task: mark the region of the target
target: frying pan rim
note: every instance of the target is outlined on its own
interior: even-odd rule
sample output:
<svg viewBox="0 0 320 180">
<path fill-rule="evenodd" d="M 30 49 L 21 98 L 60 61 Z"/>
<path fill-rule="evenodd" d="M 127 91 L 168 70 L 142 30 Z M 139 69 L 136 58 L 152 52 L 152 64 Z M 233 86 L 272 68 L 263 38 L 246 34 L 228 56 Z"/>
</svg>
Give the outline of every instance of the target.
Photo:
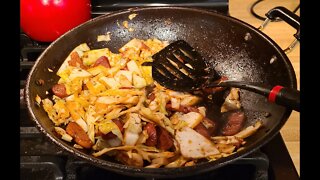
<svg viewBox="0 0 320 180">
<path fill-rule="evenodd" d="M 188 11 L 216 16 L 223 19 L 234 22 L 239 25 L 244 26 L 265 39 L 271 45 L 275 48 L 285 63 L 290 75 L 290 84 L 293 88 L 297 88 L 296 76 L 292 65 L 283 50 L 279 47 L 277 43 L 264 33 L 251 25 L 243 21 L 230 16 L 199 8 L 167 6 L 165 7 L 140 7 L 124 9 L 96 17 L 70 30 L 50 44 L 37 59 L 28 76 L 25 89 L 26 101 L 29 114 L 39 130 L 51 141 L 64 150 L 85 160 L 89 163 L 109 170 L 118 173 L 125 173 L 126 175 L 137 176 L 164 177 L 176 177 L 193 175 L 213 170 L 223 166 L 252 153 L 270 141 L 280 130 L 291 114 L 292 110 L 286 109 L 286 110 L 281 118 L 281 122 L 276 126 L 263 138 L 248 146 L 243 150 L 224 158 L 219 159 L 215 161 L 203 163 L 188 167 L 170 168 L 156 168 L 152 169 L 132 167 L 108 161 L 93 157 L 93 156 L 80 151 L 68 145 L 64 145 L 62 140 L 54 136 L 52 136 L 43 128 L 42 124 L 35 115 L 31 107 L 30 93 L 29 89 L 31 88 L 30 83 L 34 73 L 40 61 L 51 48 L 53 46 L 62 39 L 72 33 L 93 23 L 119 15 L 124 14 L 142 11 L 166 9 L 170 9 Z"/>
</svg>

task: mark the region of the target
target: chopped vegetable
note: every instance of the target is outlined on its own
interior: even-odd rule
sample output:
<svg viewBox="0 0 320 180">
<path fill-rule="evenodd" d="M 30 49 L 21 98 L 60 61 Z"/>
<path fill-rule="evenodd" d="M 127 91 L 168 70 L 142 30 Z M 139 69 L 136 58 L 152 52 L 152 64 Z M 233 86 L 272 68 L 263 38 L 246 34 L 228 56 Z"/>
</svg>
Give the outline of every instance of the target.
<svg viewBox="0 0 320 180">
<path fill-rule="evenodd" d="M 110 32 L 106 32 L 108 33 L 105 35 L 98 35 L 97 40 L 98 42 L 105 41 L 107 42 L 111 40 L 111 36 Z"/>
<path fill-rule="evenodd" d="M 221 107 L 221 111 L 222 113 L 225 112 L 232 110 L 239 109 L 241 108 L 241 104 L 239 98 L 240 98 L 239 95 L 239 88 L 231 88 L 229 95 L 226 97 L 225 101 Z"/>
<path fill-rule="evenodd" d="M 194 130 L 193 129 L 188 127 L 185 127 L 181 130 L 176 132 L 176 139 L 180 145 L 181 153 L 184 157 L 196 159 L 203 158 L 220 153 L 215 144 L 214 143 L 198 133 Z"/>
<path fill-rule="evenodd" d="M 137 16 L 139 14 L 133 13 L 131 14 L 127 17 L 131 20 Z"/>
<path fill-rule="evenodd" d="M 38 96 L 37 94 L 35 99 L 38 105 L 40 105 L 41 101 L 41 99 L 39 95 Z"/>
</svg>

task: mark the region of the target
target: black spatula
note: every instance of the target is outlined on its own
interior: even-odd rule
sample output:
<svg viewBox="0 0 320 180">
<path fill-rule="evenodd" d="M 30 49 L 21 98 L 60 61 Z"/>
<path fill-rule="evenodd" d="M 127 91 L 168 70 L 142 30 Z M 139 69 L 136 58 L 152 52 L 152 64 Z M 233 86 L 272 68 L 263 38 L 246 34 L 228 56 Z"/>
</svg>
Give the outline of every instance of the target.
<svg viewBox="0 0 320 180">
<path fill-rule="evenodd" d="M 261 84 L 261 83 L 237 81 L 214 81 L 220 78 L 213 70 L 208 67 L 204 58 L 193 48 L 189 44 L 183 40 L 179 40 L 172 43 L 157 53 L 153 55 L 153 62 L 144 63 L 143 65 L 152 65 L 152 73 L 153 79 L 166 88 L 178 91 L 185 91 L 189 92 L 211 87 L 235 87 L 251 91 L 263 95 L 268 98 L 269 101 L 274 102 L 280 105 L 286 106 L 300 112 L 300 91 L 292 88 L 283 87 L 278 85 L 273 87 L 269 87 Z"/>
</svg>

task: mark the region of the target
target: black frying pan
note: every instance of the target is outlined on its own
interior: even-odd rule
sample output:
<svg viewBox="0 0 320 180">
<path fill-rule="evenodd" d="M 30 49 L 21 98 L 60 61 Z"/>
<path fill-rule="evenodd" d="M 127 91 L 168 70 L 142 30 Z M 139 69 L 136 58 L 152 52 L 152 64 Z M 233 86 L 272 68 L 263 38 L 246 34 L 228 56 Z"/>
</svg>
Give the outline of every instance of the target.
<svg viewBox="0 0 320 180">
<path fill-rule="evenodd" d="M 188 42 L 200 52 L 210 63 L 220 75 L 226 76 L 230 79 L 260 82 L 272 85 L 279 85 L 296 88 L 296 77 L 292 65 L 283 50 L 270 38 L 255 28 L 237 19 L 212 12 L 198 9 L 175 7 L 150 7 L 125 10 L 95 18 L 63 35 L 49 46 L 39 57 L 32 69 L 28 78 L 26 88 L 26 98 L 29 112 L 38 127 L 50 140 L 63 149 L 78 157 L 86 160 L 92 164 L 115 172 L 132 176 L 157 177 L 173 177 L 186 176 L 213 170 L 236 160 L 256 150 L 269 141 L 278 133 L 289 117 L 291 110 L 274 104 L 268 103 L 266 99 L 260 95 L 242 90 L 240 96 L 248 120 L 246 126 L 252 125 L 259 119 L 263 119 L 264 127 L 255 134 L 247 139 L 245 149 L 227 157 L 211 162 L 200 163 L 194 166 L 169 169 L 165 168 L 151 169 L 131 167 L 117 163 L 111 159 L 104 159 L 96 158 L 85 152 L 74 148 L 69 144 L 53 134 L 53 124 L 44 110 L 36 105 L 35 98 L 37 94 L 41 97 L 46 97 L 45 91 L 49 90 L 57 81 L 59 77 L 54 74 L 72 49 L 82 43 L 87 42 L 91 49 L 109 47 L 114 53 L 127 42 L 133 38 L 147 39 L 155 37 L 161 40 L 167 40 L 171 42 L 175 40 L 182 39 Z M 281 7 L 271 12 L 271 16 L 279 16 L 293 25 L 297 24 L 294 14 L 289 15 Z M 129 24 L 136 30 L 132 32 L 118 26 L 133 13 L 139 14 Z M 109 30 L 111 34 L 111 42 L 97 42 L 97 35 L 106 34 Z M 38 79 L 43 79 L 45 83 L 41 87 L 36 83 Z M 277 58 L 274 62 L 270 63 L 271 58 Z M 272 115 L 265 118 L 266 112 Z M 54 73 L 48 72 L 48 68 L 52 69 Z"/>
</svg>

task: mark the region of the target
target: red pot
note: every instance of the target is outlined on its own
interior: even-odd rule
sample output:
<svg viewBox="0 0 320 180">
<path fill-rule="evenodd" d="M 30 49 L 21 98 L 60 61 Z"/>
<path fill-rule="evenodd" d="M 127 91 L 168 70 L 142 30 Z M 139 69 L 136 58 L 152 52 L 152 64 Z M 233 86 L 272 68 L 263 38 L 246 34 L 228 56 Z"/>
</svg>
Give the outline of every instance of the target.
<svg viewBox="0 0 320 180">
<path fill-rule="evenodd" d="M 90 0 L 20 0 L 20 25 L 23 31 L 24 32 L 33 39 L 38 41 L 45 42 L 52 42 L 60 36 L 69 30 L 90 19 L 91 17 L 91 4 Z"/>
</svg>

